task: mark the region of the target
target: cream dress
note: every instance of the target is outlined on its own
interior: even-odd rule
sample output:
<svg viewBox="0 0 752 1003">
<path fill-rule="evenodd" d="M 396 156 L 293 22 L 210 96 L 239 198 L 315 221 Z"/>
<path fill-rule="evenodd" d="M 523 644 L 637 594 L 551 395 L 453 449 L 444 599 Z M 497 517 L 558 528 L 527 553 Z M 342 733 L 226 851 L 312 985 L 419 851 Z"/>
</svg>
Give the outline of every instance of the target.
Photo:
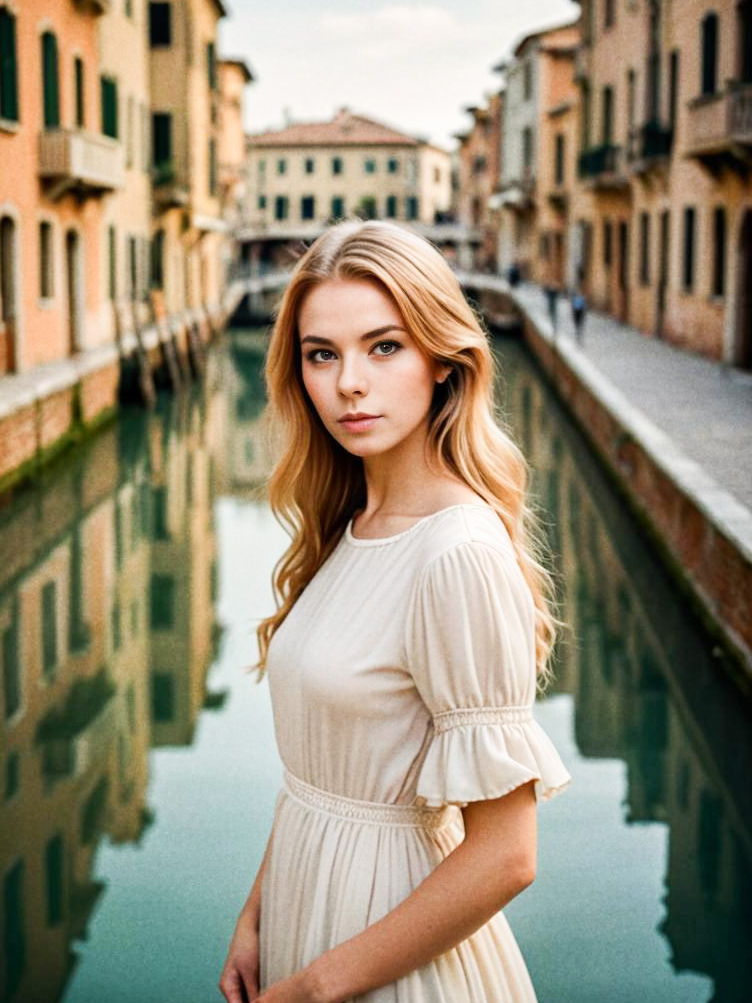
<svg viewBox="0 0 752 1003">
<path fill-rule="evenodd" d="M 326 950 L 354 936 L 397 906 L 463 839 L 462 807 L 471 801 L 496 798 L 533 778 L 538 799 L 548 799 L 571 779 L 549 738 L 530 714 L 535 694 L 534 606 L 504 526 L 489 505 L 456 504 L 418 521 L 403 533 L 380 539 L 356 539 L 349 523 L 334 551 L 312 580 L 272 640 L 267 663 L 277 742 L 286 773 L 276 806 L 270 854 L 262 883 L 260 930 L 260 978 L 262 989 L 301 969 Z M 471 937 L 400 980 L 355 998 L 364 1003 L 527 1003 L 536 999 L 523 958 L 501 911 Z"/>
</svg>

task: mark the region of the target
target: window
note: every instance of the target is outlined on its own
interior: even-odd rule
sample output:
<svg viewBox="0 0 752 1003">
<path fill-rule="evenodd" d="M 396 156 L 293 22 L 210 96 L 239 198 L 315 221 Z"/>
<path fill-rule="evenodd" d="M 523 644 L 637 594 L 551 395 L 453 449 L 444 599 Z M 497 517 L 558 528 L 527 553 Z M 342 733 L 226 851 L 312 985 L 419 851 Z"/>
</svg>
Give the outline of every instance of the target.
<svg viewBox="0 0 752 1003">
<path fill-rule="evenodd" d="M 7 801 L 14 797 L 20 788 L 20 757 L 17 750 L 13 750 L 7 753 L 6 764 L 6 768 L 4 798 Z"/>
<path fill-rule="evenodd" d="M 257 206 L 259 210 L 265 210 L 267 206 L 267 198 L 265 194 L 259 194 L 257 202 Z"/>
<path fill-rule="evenodd" d="M 22 981 L 27 965 L 25 912 L 24 907 L 24 861 L 19 859 L 5 874 L 3 892 L 3 942 L 5 961 L 5 974 L 4 989 L 9 999 L 13 996 Z"/>
<path fill-rule="evenodd" d="M 636 71 L 631 67 L 627 72 L 627 137 L 631 141 L 633 132 L 635 125 L 636 101 Z"/>
<path fill-rule="evenodd" d="M 43 96 L 43 122 L 46 129 L 58 128 L 60 122 L 58 74 L 58 53 L 56 36 L 52 32 L 46 31 L 41 37 L 42 61 Z"/>
<path fill-rule="evenodd" d="M 343 173 L 343 162 L 341 157 L 336 156 L 331 159 L 331 169 L 333 175 L 339 175 Z"/>
<path fill-rule="evenodd" d="M 393 174 L 397 174 L 399 171 L 399 160 L 395 157 L 390 157 L 387 162 L 387 169 L 388 173 Z"/>
<path fill-rule="evenodd" d="M 305 159 L 304 168 L 306 174 L 313 174 L 315 169 L 315 163 L 314 159 L 309 157 Z"/>
<path fill-rule="evenodd" d="M 63 916 L 63 867 L 64 861 L 62 837 L 58 834 L 50 839 L 46 846 L 45 853 L 46 898 L 47 908 L 47 926 L 53 926 L 60 922 Z"/>
<path fill-rule="evenodd" d="M 42 667 L 44 675 L 49 678 L 53 675 L 58 659 L 57 617 L 56 586 L 55 581 L 49 581 L 42 587 L 41 598 L 42 660 Z"/>
<path fill-rule="evenodd" d="M 215 43 L 212 41 L 208 41 L 206 48 L 207 79 L 209 88 L 212 91 L 216 90 L 217 86 L 216 53 Z"/>
<path fill-rule="evenodd" d="M 603 262 L 606 267 L 610 267 L 613 259 L 613 227 L 610 220 L 605 220 L 603 224 Z"/>
<path fill-rule="evenodd" d="M 125 0 L 125 14 L 128 18 L 132 18 L 133 14 L 133 0 Z"/>
<path fill-rule="evenodd" d="M 604 24 L 605 28 L 609 28 L 613 26 L 615 22 L 615 0 L 604 0 Z"/>
<path fill-rule="evenodd" d="M 18 121 L 19 117 L 17 55 L 16 30 L 16 17 L 5 7 L 1 7 L 0 12 L 0 118 L 11 121 Z"/>
<path fill-rule="evenodd" d="M 390 195 L 386 197 L 385 214 L 387 218 L 396 218 L 397 214 L 397 197 L 394 195 Z"/>
<path fill-rule="evenodd" d="M 101 126 L 103 134 L 116 139 L 118 135 L 118 93 L 116 80 L 103 74 L 100 79 L 101 85 Z"/>
<path fill-rule="evenodd" d="M 364 170 L 366 174 L 372 174 L 376 172 L 376 161 L 372 158 L 367 158 L 364 162 Z"/>
<path fill-rule="evenodd" d="M 155 722 L 168 722 L 174 720 L 175 706 L 175 689 L 173 675 L 163 672 L 153 672 L 152 677 L 152 717 Z"/>
<path fill-rule="evenodd" d="M 52 225 L 46 221 L 39 223 L 39 275 L 40 279 L 39 294 L 42 299 L 49 299 L 54 295 L 53 276 L 53 258 Z"/>
<path fill-rule="evenodd" d="M 377 203 L 375 197 L 371 196 L 363 196 L 360 200 L 356 213 L 361 219 L 375 219 L 377 215 Z"/>
<path fill-rule="evenodd" d="M 278 175 L 285 175 L 287 168 L 287 163 L 285 158 L 278 158 L 276 166 Z"/>
<path fill-rule="evenodd" d="M 646 212 L 640 212 L 640 258 L 639 273 L 640 283 L 644 286 L 649 285 L 650 279 L 650 215 Z"/>
<path fill-rule="evenodd" d="M 111 225 L 108 228 L 108 285 L 109 299 L 114 300 L 117 295 L 117 261 L 116 230 L 115 226 Z"/>
<path fill-rule="evenodd" d="M 602 89 L 602 119 L 601 140 L 603 145 L 611 145 L 613 141 L 613 122 L 614 92 L 612 86 L 608 85 Z"/>
<path fill-rule="evenodd" d="M 523 170 L 525 174 L 528 174 L 532 166 L 532 161 L 533 157 L 532 150 L 532 131 L 531 127 L 527 126 L 522 129 L 522 144 Z"/>
<path fill-rule="evenodd" d="M 717 90 L 718 62 L 718 16 L 714 13 L 708 13 L 701 23 L 701 95 L 708 95 L 715 94 Z"/>
<path fill-rule="evenodd" d="M 150 2 L 149 7 L 149 40 L 151 48 L 171 46 L 171 4 L 167 2 Z"/>
<path fill-rule="evenodd" d="M 313 220 L 315 216 L 315 198 L 311 195 L 301 196 L 301 207 L 300 211 L 302 220 Z"/>
<path fill-rule="evenodd" d="M 333 196 L 331 202 L 331 219 L 343 219 L 345 215 L 345 202 L 343 197 L 339 196 Z"/>
<path fill-rule="evenodd" d="M 675 50 L 670 53 L 669 74 L 668 118 L 668 124 L 672 132 L 676 130 L 677 112 L 679 85 L 679 51 Z"/>
<path fill-rule="evenodd" d="M 151 241 L 150 270 L 150 283 L 152 288 L 157 289 L 164 289 L 164 262 L 165 234 L 164 230 L 160 228 L 154 234 Z M 136 526 L 135 519 L 132 524 Z"/>
<path fill-rule="evenodd" d="M 555 138 L 555 185 L 562 185 L 564 182 L 565 166 L 565 135 L 562 133 L 558 133 Z"/>
<path fill-rule="evenodd" d="M 434 183 L 440 183 L 441 179 L 441 171 L 439 167 L 433 167 L 433 177 Z"/>
<path fill-rule="evenodd" d="M 716 207 L 713 214 L 713 269 L 712 292 L 713 296 L 721 297 L 725 295 L 726 247 L 726 213 L 724 207 Z"/>
<path fill-rule="evenodd" d="M 409 220 L 416 220 L 418 217 L 418 212 L 419 204 L 417 196 L 408 196 L 406 199 L 406 218 Z"/>
<path fill-rule="evenodd" d="M 585 151 L 590 148 L 591 130 L 591 108 L 592 102 L 590 85 L 587 81 L 583 81 L 581 85 L 581 104 L 582 108 L 581 129 L 581 150 Z"/>
<path fill-rule="evenodd" d="M 127 99 L 126 108 L 126 168 L 132 168 L 134 160 L 134 150 L 135 136 L 134 123 L 135 105 L 133 96 L 129 95 Z"/>
<path fill-rule="evenodd" d="M 151 629 L 163 630 L 173 628 L 175 617 L 175 581 L 172 575 L 154 573 L 151 577 L 150 600 L 150 623 Z"/>
<path fill-rule="evenodd" d="M 741 83 L 752 83 L 752 0 L 743 0 L 737 7 L 738 15 L 738 44 L 739 48 L 738 67 L 738 76 Z"/>
<path fill-rule="evenodd" d="M 138 261 L 137 242 L 135 236 L 129 236 L 127 239 L 127 256 L 128 264 L 129 292 L 131 298 L 135 298 L 138 288 Z M 123 550 L 122 535 L 122 518 L 119 505 L 116 509 L 118 521 L 117 544 L 120 556 L 118 560 L 118 566 L 122 566 L 122 554 Z"/>
<path fill-rule="evenodd" d="M 287 196 L 279 195 L 275 199 L 275 219 L 279 221 L 285 220 L 288 218 L 289 210 L 289 201 Z"/>
<path fill-rule="evenodd" d="M 172 131 L 172 117 L 170 113 L 156 112 L 152 116 L 152 155 L 155 168 L 159 168 L 172 163 L 172 145 L 171 141 Z"/>
<path fill-rule="evenodd" d="M 532 96 L 532 61 L 529 56 L 523 66 L 523 95 L 525 100 L 529 100 Z"/>
<path fill-rule="evenodd" d="M 694 207 L 684 207 L 684 247 L 682 280 L 684 291 L 691 291 L 694 284 L 695 254 L 695 241 L 696 211 Z"/>
<path fill-rule="evenodd" d="M 21 706 L 21 669 L 19 651 L 18 605 L 16 604 L 11 622 L 2 632 L 2 647 L 0 654 L 2 661 L 4 708 L 6 720 L 11 718 Z"/>
<path fill-rule="evenodd" d="M 258 174 L 262 176 L 265 175 L 266 169 L 266 161 L 262 159 L 257 162 L 257 170 Z"/>
<path fill-rule="evenodd" d="M 216 140 L 211 137 L 208 142 L 208 191 L 210 196 L 214 197 L 217 193 L 217 157 Z"/>
</svg>

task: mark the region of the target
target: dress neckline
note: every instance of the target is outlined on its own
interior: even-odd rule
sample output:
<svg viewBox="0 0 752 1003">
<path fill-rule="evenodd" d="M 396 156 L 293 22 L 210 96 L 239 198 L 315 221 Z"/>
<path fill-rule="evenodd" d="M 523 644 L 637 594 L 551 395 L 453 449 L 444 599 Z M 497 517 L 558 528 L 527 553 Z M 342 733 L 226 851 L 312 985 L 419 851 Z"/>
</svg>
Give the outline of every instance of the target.
<svg viewBox="0 0 752 1003">
<path fill-rule="evenodd" d="M 489 504 L 469 503 L 457 503 L 436 511 L 417 520 L 410 526 L 404 530 L 386 537 L 368 538 L 359 538 L 354 536 L 352 532 L 353 517 L 347 522 L 344 533 L 344 538 L 350 545 L 359 547 L 388 544 L 402 539 L 422 525 L 445 513 L 455 510 L 467 508 L 496 512 Z"/>
</svg>

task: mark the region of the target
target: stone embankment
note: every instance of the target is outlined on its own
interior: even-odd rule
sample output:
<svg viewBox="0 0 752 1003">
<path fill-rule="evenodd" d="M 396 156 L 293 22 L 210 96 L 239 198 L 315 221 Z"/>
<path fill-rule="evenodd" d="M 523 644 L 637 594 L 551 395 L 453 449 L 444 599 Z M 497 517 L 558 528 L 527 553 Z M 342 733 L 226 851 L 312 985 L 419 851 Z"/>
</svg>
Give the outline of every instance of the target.
<svg viewBox="0 0 752 1003">
<path fill-rule="evenodd" d="M 752 377 L 715 362 L 686 353 L 600 314 L 587 317 L 582 346 L 577 345 L 566 300 L 559 302 L 555 330 L 541 288 L 526 284 L 513 290 L 499 277 L 465 274 L 459 278 L 484 315 L 503 318 L 507 327 L 515 313 L 527 344 L 671 568 L 711 628 L 735 654 L 737 681 L 748 691 L 752 690 L 752 465 L 749 460 L 752 437 Z"/>
</svg>

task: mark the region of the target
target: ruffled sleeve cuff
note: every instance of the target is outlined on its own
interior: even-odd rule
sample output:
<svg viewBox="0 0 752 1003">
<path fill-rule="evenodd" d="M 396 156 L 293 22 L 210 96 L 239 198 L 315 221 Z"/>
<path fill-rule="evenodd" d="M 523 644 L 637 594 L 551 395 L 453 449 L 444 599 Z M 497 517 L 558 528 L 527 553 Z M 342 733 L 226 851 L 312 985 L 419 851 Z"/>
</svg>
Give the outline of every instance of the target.
<svg viewBox="0 0 752 1003">
<path fill-rule="evenodd" d="M 486 708 L 445 711 L 434 716 L 434 733 L 417 780 L 415 804 L 431 807 L 453 804 L 464 807 L 470 802 L 501 797 L 521 785 L 535 779 L 536 800 L 548 800 L 566 788 L 572 779 L 548 735 L 533 718 L 530 707 Z"/>
</svg>

